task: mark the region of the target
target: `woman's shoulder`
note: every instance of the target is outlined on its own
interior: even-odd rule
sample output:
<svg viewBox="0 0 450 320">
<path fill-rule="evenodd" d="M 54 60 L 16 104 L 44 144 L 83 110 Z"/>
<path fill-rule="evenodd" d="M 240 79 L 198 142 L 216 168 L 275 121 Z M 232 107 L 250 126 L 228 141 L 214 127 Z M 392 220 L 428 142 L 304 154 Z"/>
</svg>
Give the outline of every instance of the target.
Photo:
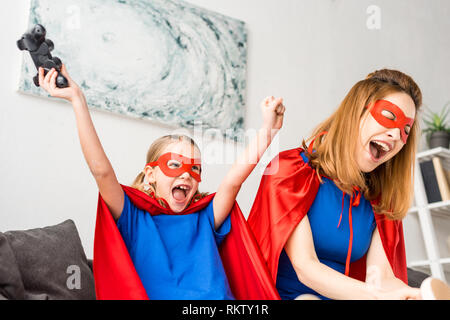
<svg viewBox="0 0 450 320">
<path fill-rule="evenodd" d="M 308 159 L 305 153 L 303 148 L 299 147 L 291 149 L 290 149 L 279 152 L 272 160 L 271 163 L 273 163 L 277 162 L 282 164 L 299 163 L 307 163 Z"/>
<path fill-rule="evenodd" d="M 272 160 L 267 166 L 263 174 L 267 176 L 279 177 L 283 177 L 290 176 L 295 173 L 300 174 L 312 174 L 315 172 L 308 163 L 308 159 L 303 149 L 301 147 L 282 151 L 275 156 Z"/>
<path fill-rule="evenodd" d="M 279 152 L 278 156 L 283 157 L 298 156 L 304 153 L 304 149 L 301 147 L 297 147 L 295 148 L 284 150 Z"/>
</svg>

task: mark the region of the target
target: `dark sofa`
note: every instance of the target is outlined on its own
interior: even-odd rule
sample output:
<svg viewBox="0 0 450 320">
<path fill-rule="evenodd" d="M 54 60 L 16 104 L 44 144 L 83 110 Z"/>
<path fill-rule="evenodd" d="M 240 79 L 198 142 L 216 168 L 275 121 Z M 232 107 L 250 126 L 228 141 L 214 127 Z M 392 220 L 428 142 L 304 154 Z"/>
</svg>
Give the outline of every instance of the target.
<svg viewBox="0 0 450 320">
<path fill-rule="evenodd" d="M 72 220 L 67 220 L 57 225 L 29 230 L 0 232 L 0 299 L 53 300 L 63 300 L 75 299 L 90 300 L 95 299 L 95 288 L 92 270 L 92 261 L 87 260 L 76 226 Z"/>
<path fill-rule="evenodd" d="M 87 260 L 76 226 L 72 220 L 67 220 L 59 224 L 47 227 L 28 230 L 0 232 L 0 299 L 51 300 L 66 300 L 73 299 L 90 300 L 95 299 L 95 288 L 92 267 L 92 260 Z M 409 286 L 418 287 L 428 275 L 424 273 L 408 269 Z"/>
</svg>

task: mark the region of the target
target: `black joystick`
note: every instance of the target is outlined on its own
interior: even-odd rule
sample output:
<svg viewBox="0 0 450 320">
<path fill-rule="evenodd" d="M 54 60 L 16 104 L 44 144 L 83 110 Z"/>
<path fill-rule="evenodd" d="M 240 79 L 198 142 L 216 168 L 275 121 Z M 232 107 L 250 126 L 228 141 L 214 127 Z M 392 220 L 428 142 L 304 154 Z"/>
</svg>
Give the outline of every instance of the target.
<svg viewBox="0 0 450 320">
<path fill-rule="evenodd" d="M 42 66 L 44 69 L 44 77 L 53 67 L 58 73 L 56 80 L 56 86 L 60 88 L 68 87 L 68 81 L 61 73 L 62 61 L 57 57 L 53 57 L 50 53 L 54 48 L 53 42 L 49 39 L 45 39 L 46 31 L 44 27 L 40 24 L 37 24 L 27 32 L 23 34 L 22 38 L 17 41 L 17 45 L 20 50 L 25 50 L 29 51 L 37 70 Z M 33 81 L 36 86 L 39 86 L 39 77 L 38 74 L 33 77 Z"/>
</svg>

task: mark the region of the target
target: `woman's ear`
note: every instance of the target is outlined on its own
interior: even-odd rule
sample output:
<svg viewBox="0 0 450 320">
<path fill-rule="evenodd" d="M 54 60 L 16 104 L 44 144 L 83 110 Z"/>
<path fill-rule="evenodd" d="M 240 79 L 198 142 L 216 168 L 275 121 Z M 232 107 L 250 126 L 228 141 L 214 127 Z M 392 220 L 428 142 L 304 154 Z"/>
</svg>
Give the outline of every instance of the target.
<svg viewBox="0 0 450 320">
<path fill-rule="evenodd" d="M 147 179 L 148 183 L 148 184 L 152 184 L 156 182 L 155 172 L 155 168 L 154 168 L 150 166 L 146 166 L 144 169 L 145 178 Z"/>
</svg>

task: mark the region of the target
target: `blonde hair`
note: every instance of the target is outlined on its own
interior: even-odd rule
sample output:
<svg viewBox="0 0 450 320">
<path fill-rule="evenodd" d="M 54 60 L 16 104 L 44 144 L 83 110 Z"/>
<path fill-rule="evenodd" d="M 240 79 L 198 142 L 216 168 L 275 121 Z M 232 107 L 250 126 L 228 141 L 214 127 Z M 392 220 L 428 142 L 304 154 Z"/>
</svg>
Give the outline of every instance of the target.
<svg viewBox="0 0 450 320">
<path fill-rule="evenodd" d="M 315 152 L 309 153 L 304 139 L 302 143 L 311 164 L 315 168 L 318 175 L 324 175 L 334 179 L 337 186 L 344 192 L 349 194 L 353 193 L 353 187 L 358 187 L 368 201 L 375 200 L 374 208 L 375 212 L 383 214 L 390 219 L 397 220 L 404 218 L 411 204 L 415 156 L 420 129 L 417 114 L 409 134 L 407 142 L 403 147 L 393 158 L 379 166 L 371 172 L 365 173 L 361 172 L 354 158 L 354 152 L 357 140 L 353 138 L 359 136 L 360 122 L 363 118 L 368 116 L 367 106 L 391 93 L 400 92 L 408 94 L 414 102 L 417 112 L 422 103 L 422 97 L 420 89 L 411 77 L 399 71 L 384 69 L 369 74 L 365 79 L 358 82 L 353 86 L 336 111 L 316 128 L 308 141 L 317 137 L 313 145 Z M 317 136 L 326 130 L 327 135 Z"/>
<path fill-rule="evenodd" d="M 193 139 L 185 135 L 166 135 L 159 138 L 152 143 L 148 151 L 146 156 L 146 160 L 145 164 L 158 160 L 164 149 L 170 144 L 185 141 L 189 143 L 200 151 L 199 147 L 197 145 Z M 165 202 L 161 199 L 156 198 L 156 184 L 145 184 L 145 172 L 141 171 L 134 180 L 131 186 L 132 187 L 145 193 L 157 199 L 160 205 L 166 206 Z M 207 195 L 209 193 L 201 193 L 197 190 L 193 198 L 194 202 L 195 201 Z"/>
</svg>

